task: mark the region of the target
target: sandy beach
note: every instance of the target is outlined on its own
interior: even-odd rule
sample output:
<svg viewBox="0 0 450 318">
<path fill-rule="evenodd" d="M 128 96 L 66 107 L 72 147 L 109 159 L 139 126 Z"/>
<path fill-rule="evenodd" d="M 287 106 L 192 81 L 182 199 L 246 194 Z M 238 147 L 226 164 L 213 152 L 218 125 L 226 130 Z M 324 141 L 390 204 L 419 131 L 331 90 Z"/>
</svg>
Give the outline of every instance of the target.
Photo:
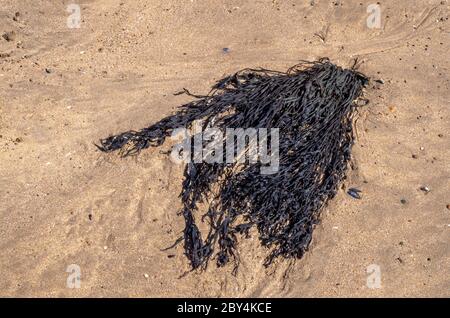
<svg viewBox="0 0 450 318">
<path fill-rule="evenodd" d="M 33 297 L 450 297 L 450 291 L 450 37 L 450 2 L 446 0 L 371 1 L 361 0 L 324 1 L 276 0 L 177 0 L 76 0 L 72 1 L 0 0 L 0 296 Z M 232 266 L 218 268 L 212 263 L 204 273 L 194 272 L 180 278 L 190 267 L 181 245 L 164 252 L 182 233 L 185 222 L 179 213 L 183 166 L 174 164 L 163 151 L 170 150 L 170 144 L 145 150 L 137 157 L 120 158 L 116 153 L 102 154 L 94 145 L 99 139 L 131 129 L 143 128 L 174 112 L 178 106 L 193 99 L 185 95 L 173 95 L 184 88 L 199 94 L 206 94 L 215 81 L 246 67 L 261 67 L 283 71 L 302 60 L 313 60 L 327 56 L 337 65 L 350 68 L 356 57 L 361 65 L 359 70 L 372 79 L 364 94 L 371 102 L 362 108 L 356 126 L 357 139 L 353 151 L 353 166 L 343 187 L 322 213 L 322 222 L 316 227 L 312 243 L 304 258 L 294 261 L 279 259 L 267 269 L 262 264 L 269 251 L 260 246 L 256 231 L 249 239 L 240 241 L 239 250 L 242 263 L 236 276 L 232 276 Z M 73 268 L 79 269 L 78 289 L 68 283 Z M 345 192 L 351 186 L 361 190 L 362 199 L 357 201 Z M 367 19 L 378 12 L 367 10 L 371 4 L 380 10 L 379 21 Z"/>
</svg>

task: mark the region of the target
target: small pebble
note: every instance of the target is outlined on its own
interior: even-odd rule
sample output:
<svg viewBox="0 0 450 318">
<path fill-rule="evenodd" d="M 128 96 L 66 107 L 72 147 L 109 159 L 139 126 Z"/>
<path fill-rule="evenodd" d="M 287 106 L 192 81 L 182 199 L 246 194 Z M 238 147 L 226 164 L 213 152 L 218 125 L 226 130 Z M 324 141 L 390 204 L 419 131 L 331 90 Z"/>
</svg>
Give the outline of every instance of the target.
<svg viewBox="0 0 450 318">
<path fill-rule="evenodd" d="M 108 246 L 104 246 L 103 249 L 106 250 L 108 249 Z"/>
<path fill-rule="evenodd" d="M 362 191 L 361 190 L 354 188 L 349 188 L 347 192 L 347 194 L 348 194 L 352 197 L 356 199 L 360 199 L 362 198 L 360 194 L 358 194 Z"/>
<path fill-rule="evenodd" d="M 147 280 L 149 277 L 150 276 L 146 273 L 145 272 L 144 276 Z"/>
<path fill-rule="evenodd" d="M 449 211 L 450 209 L 450 204 L 447 204 L 446 207 Z"/>
<path fill-rule="evenodd" d="M 225 53 L 229 53 L 229 51 L 230 49 L 226 47 L 221 50 Z"/>
<path fill-rule="evenodd" d="M 407 200 L 406 199 L 402 199 L 399 201 L 403 204 L 406 204 L 407 202 Z"/>
<path fill-rule="evenodd" d="M 420 190 L 426 193 L 430 192 L 431 191 L 429 187 L 427 186 L 424 186 L 420 187 Z"/>
</svg>

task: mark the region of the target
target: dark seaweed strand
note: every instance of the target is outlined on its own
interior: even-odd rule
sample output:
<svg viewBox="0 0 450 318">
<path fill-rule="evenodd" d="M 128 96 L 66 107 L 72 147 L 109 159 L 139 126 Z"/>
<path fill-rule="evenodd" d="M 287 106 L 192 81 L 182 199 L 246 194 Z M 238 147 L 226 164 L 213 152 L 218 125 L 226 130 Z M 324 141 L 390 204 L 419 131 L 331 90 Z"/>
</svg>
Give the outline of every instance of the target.
<svg viewBox="0 0 450 318">
<path fill-rule="evenodd" d="M 352 124 L 356 102 L 368 80 L 364 75 L 352 69 L 341 69 L 325 58 L 315 62 L 303 62 L 292 67 L 286 73 L 262 69 L 245 69 L 218 81 L 207 96 L 194 96 L 195 100 L 182 106 L 179 112 L 139 131 L 130 131 L 100 140 L 99 148 L 107 153 L 119 149 L 123 156 L 134 154 L 145 148 L 161 145 L 176 127 L 191 127 L 194 120 L 203 119 L 203 127 L 215 127 L 224 132 L 226 128 L 280 128 L 279 146 L 280 164 L 278 173 L 266 175 L 260 173 L 261 163 L 251 164 L 226 164 L 190 163 L 186 165 L 181 196 L 183 207 L 181 213 L 185 218 L 184 240 L 185 254 L 190 261 L 193 269 L 205 267 L 213 256 L 220 267 L 233 260 L 235 272 L 240 261 L 237 252 L 238 234 L 248 236 L 252 227 L 257 227 L 261 244 L 271 251 L 264 264 L 268 267 L 277 257 L 300 258 L 305 253 L 311 241 L 314 225 L 318 223 L 320 212 L 330 198 L 334 197 L 340 184 L 345 177 L 346 170 L 351 157 L 351 149 L 354 139 Z M 200 220 L 208 223 L 210 229 L 203 239 L 195 218 L 199 202 L 209 202 L 209 208 Z"/>
</svg>

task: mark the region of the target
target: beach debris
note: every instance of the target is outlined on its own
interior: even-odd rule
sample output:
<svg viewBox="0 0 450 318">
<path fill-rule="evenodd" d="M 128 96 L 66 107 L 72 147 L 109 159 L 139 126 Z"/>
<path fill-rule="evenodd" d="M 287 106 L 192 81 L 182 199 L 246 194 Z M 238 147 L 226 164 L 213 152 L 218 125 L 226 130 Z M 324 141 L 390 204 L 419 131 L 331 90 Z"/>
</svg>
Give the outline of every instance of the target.
<svg viewBox="0 0 450 318">
<path fill-rule="evenodd" d="M 427 186 L 421 186 L 420 189 L 422 191 L 426 194 L 430 192 L 432 190 Z"/>
<path fill-rule="evenodd" d="M 406 204 L 407 202 L 407 200 L 406 199 L 402 199 L 399 201 L 403 204 Z"/>
<path fill-rule="evenodd" d="M 20 12 L 15 12 L 15 13 L 12 19 L 17 22 L 19 17 L 20 17 Z"/>
<path fill-rule="evenodd" d="M 326 41 L 326 33 L 325 35 L 323 31 L 319 31 L 319 32 L 314 33 L 314 36 L 318 37 L 324 44 Z"/>
<path fill-rule="evenodd" d="M 102 139 L 97 146 L 103 152 L 119 151 L 120 156 L 136 155 L 143 149 L 160 146 L 176 129 L 182 127 L 193 129 L 198 120 L 202 119 L 202 128 L 215 128 L 223 133 L 230 128 L 254 128 L 267 130 L 267 154 L 272 155 L 279 153 L 279 166 L 271 173 L 260 173 L 268 165 L 259 161 L 255 163 L 234 161 L 225 163 L 209 163 L 205 160 L 196 161 L 192 159 L 185 164 L 184 177 L 181 194 L 182 208 L 180 212 L 185 221 L 184 233 L 176 242 L 184 242 L 184 250 L 193 270 L 206 268 L 210 260 L 214 259 L 218 267 L 232 262 L 234 275 L 239 265 L 238 239 L 248 237 L 252 228 L 257 228 L 261 245 L 270 249 L 263 265 L 268 266 L 277 258 L 301 258 L 309 247 L 314 227 L 320 220 L 320 213 L 326 205 L 336 194 L 345 177 L 351 158 L 351 152 L 354 141 L 353 124 L 358 102 L 369 79 L 354 68 L 342 69 L 325 58 L 313 62 L 304 61 L 283 72 L 264 69 L 245 69 L 218 81 L 208 95 L 195 95 L 184 89 L 182 93 L 192 96 L 195 100 L 181 106 L 179 111 L 141 130 L 132 130 Z M 248 142 L 241 153 L 234 145 L 233 152 L 248 154 L 252 147 Z M 226 140 L 218 138 L 215 142 L 225 144 Z M 201 202 L 208 204 L 204 209 L 199 208 Z M 271 141 L 277 139 L 278 143 L 275 147 Z M 199 228 L 199 222 L 206 223 Z M 224 151 L 222 159 L 226 160 Z M 206 231 L 199 230 L 206 227 Z"/>
<path fill-rule="evenodd" d="M 360 194 L 362 191 L 358 189 L 354 188 L 349 188 L 347 192 L 347 194 L 356 199 L 360 199 L 362 198 Z"/>
<path fill-rule="evenodd" d="M 0 52 L 0 58 L 4 59 L 2 58 L 7 58 L 11 56 L 11 53 L 4 52 Z"/>
<path fill-rule="evenodd" d="M 3 39 L 4 39 L 8 42 L 14 41 L 16 37 L 16 35 L 14 31 L 10 31 L 6 32 L 2 35 Z"/>
<path fill-rule="evenodd" d="M 396 112 L 396 107 L 392 105 L 388 107 L 390 112 Z"/>
<path fill-rule="evenodd" d="M 227 47 L 225 47 L 221 50 L 225 53 L 229 53 L 230 51 L 231 50 Z"/>
<path fill-rule="evenodd" d="M 321 31 L 314 33 L 314 36 L 317 36 L 324 44 L 327 40 L 328 34 L 329 33 L 330 25 L 328 24 L 324 26 Z M 306 19 L 306 16 L 305 17 Z"/>
</svg>

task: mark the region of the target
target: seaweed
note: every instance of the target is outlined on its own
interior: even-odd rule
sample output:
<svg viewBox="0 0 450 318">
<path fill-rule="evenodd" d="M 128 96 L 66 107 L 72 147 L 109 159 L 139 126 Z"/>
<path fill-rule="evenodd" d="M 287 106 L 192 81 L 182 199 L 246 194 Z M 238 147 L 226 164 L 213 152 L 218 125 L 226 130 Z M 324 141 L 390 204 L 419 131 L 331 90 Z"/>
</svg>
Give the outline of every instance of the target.
<svg viewBox="0 0 450 318">
<path fill-rule="evenodd" d="M 191 129 L 201 120 L 202 129 L 213 127 L 223 132 L 229 128 L 267 128 L 268 155 L 279 152 L 279 169 L 272 173 L 260 173 L 266 163 L 243 161 L 213 163 L 193 159 L 185 165 L 184 179 L 180 196 L 183 205 L 181 213 L 185 221 L 184 235 L 176 243 L 184 241 L 185 254 L 190 261 L 192 269 L 205 269 L 212 258 L 220 267 L 232 261 L 235 273 L 240 262 L 237 248 L 239 237 L 249 237 L 252 228 L 257 228 L 260 243 L 270 249 L 263 265 L 268 266 L 277 258 L 301 258 L 307 250 L 311 240 L 314 227 L 319 221 L 321 212 L 329 200 L 334 197 L 345 176 L 351 157 L 351 149 L 354 142 L 353 124 L 359 99 L 369 79 L 353 67 L 349 69 L 344 69 L 333 64 L 326 57 L 313 62 L 303 61 L 284 72 L 262 69 L 245 69 L 219 80 L 207 95 L 202 96 L 194 95 L 185 89 L 181 92 L 193 96 L 194 100 L 180 107 L 179 111 L 142 130 L 126 132 L 100 140 L 99 149 L 105 152 L 119 151 L 122 156 L 135 155 L 145 148 L 160 146 L 177 128 L 184 127 Z M 276 150 L 270 141 L 275 138 L 272 128 L 279 128 L 279 141 Z M 197 224 L 205 221 L 209 229 L 206 233 L 202 233 Z M 206 203 L 206 212 L 201 213 L 200 203 Z M 251 146 L 248 142 L 243 150 L 247 155 Z M 226 143 L 224 138 L 218 142 Z"/>
</svg>

